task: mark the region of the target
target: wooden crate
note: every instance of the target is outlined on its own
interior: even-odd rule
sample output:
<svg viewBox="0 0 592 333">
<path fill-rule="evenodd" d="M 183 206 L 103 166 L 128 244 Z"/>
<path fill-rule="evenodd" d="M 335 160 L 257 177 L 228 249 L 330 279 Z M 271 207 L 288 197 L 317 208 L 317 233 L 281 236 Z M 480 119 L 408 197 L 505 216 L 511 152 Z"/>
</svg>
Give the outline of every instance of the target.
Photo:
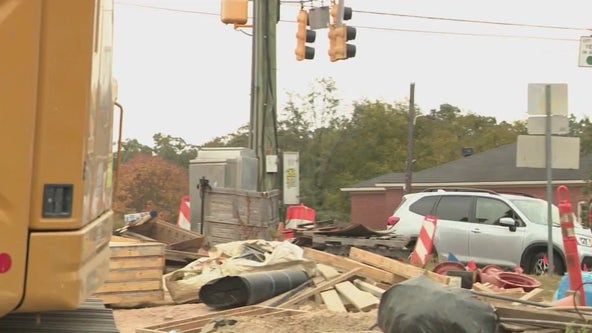
<svg viewBox="0 0 592 333">
<path fill-rule="evenodd" d="M 94 296 L 103 300 L 104 304 L 122 304 L 139 303 L 163 300 L 164 296 L 163 284 L 162 279 L 164 267 L 164 258 L 165 244 L 154 242 L 141 242 L 121 237 L 113 236 L 110 245 L 111 252 L 110 263 L 110 271 L 106 281 L 96 292 Z"/>
</svg>

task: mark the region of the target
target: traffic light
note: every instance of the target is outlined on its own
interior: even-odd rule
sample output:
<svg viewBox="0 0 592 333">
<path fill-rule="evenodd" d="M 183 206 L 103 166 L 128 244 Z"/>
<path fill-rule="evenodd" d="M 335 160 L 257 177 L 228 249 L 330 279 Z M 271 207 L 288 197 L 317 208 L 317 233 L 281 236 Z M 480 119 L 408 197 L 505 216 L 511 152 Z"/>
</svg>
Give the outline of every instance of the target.
<svg viewBox="0 0 592 333">
<path fill-rule="evenodd" d="M 340 21 L 351 19 L 353 11 L 350 7 L 343 7 L 342 20 L 339 19 L 339 8 L 337 4 L 333 4 L 330 13 L 332 20 L 329 26 L 329 31 L 328 35 L 329 39 L 329 49 L 328 53 L 330 57 L 330 61 L 334 62 L 339 60 L 343 60 L 354 57 L 356 53 L 356 45 L 348 44 L 347 42 L 356 38 L 356 28 L 345 25 Z"/>
<path fill-rule="evenodd" d="M 315 52 L 314 48 L 306 45 L 306 43 L 313 43 L 316 38 L 316 32 L 308 29 L 308 13 L 305 9 L 301 9 L 297 17 L 297 22 L 298 26 L 296 35 L 297 43 L 295 51 L 296 59 L 299 61 L 306 60 L 304 59 L 310 60 L 314 58 Z"/>
<path fill-rule="evenodd" d="M 248 0 L 221 0 L 221 21 L 226 24 L 232 24 L 243 25 L 247 22 L 248 16 Z"/>
</svg>

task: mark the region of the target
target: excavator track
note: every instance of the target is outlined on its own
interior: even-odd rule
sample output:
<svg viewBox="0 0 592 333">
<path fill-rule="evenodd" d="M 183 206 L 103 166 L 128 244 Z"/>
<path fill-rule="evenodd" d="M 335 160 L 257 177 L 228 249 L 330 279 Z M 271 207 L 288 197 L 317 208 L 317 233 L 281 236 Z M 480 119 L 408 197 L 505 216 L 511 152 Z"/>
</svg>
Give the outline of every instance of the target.
<svg viewBox="0 0 592 333">
<path fill-rule="evenodd" d="M 104 306 L 103 302 L 99 299 L 88 299 L 78 310 L 60 311 L 52 311 L 40 313 L 16 313 L 10 314 L 0 319 L 0 332 L 15 333 L 68 333 L 81 332 L 104 333 L 120 333 L 115 324 L 112 310 Z"/>
</svg>

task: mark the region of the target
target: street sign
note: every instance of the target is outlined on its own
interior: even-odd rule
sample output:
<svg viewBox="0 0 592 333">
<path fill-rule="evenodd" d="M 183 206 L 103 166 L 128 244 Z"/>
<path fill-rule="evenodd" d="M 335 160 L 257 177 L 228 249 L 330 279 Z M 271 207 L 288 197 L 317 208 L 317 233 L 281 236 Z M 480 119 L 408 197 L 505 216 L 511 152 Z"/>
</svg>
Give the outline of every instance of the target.
<svg viewBox="0 0 592 333">
<path fill-rule="evenodd" d="M 592 67 L 592 37 L 590 36 L 584 36 L 580 38 L 579 61 L 579 66 L 582 67 Z"/>
<path fill-rule="evenodd" d="M 316 7 L 310 8 L 308 18 L 310 29 L 314 30 L 321 29 L 326 29 L 330 22 L 330 9 L 327 5 L 322 7 Z"/>
<path fill-rule="evenodd" d="M 550 111 L 551 115 L 557 115 L 568 116 L 568 101 L 567 103 L 568 88 L 567 84 L 536 84 L 532 83 L 528 85 L 528 115 L 546 115 L 546 101 L 545 86 L 549 85 L 551 93 L 550 99 L 551 99 Z"/>
<path fill-rule="evenodd" d="M 544 116 L 529 116 L 527 120 L 527 131 L 529 135 L 544 135 L 546 130 L 546 115 Z M 551 115 L 551 135 L 563 135 L 569 133 L 569 121 L 566 116 L 558 115 Z"/>
<path fill-rule="evenodd" d="M 545 136 L 537 135 L 519 135 L 517 140 L 516 161 L 516 167 L 546 168 L 545 141 Z M 580 137 L 567 137 L 553 136 L 551 139 L 551 167 L 554 169 L 579 169 L 579 163 Z"/>
</svg>

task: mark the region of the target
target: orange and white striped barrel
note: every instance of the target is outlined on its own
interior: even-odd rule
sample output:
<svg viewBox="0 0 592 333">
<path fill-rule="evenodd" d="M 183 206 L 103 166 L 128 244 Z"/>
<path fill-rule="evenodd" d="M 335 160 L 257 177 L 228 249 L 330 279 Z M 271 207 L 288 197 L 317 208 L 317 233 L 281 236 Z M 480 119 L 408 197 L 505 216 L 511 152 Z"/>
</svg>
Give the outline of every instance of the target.
<svg viewBox="0 0 592 333">
<path fill-rule="evenodd" d="M 287 207 L 286 214 L 285 229 L 292 229 L 297 228 L 300 224 L 314 223 L 316 214 L 315 210 L 304 205 L 300 204 L 301 205 L 295 205 Z"/>
<path fill-rule="evenodd" d="M 188 196 L 182 196 L 179 210 L 179 214 L 177 222 L 177 226 L 181 228 L 186 230 L 190 230 L 191 228 L 190 215 L 190 197 Z"/>
<path fill-rule="evenodd" d="M 423 267 L 427 262 L 428 258 L 432 251 L 433 247 L 433 240 L 436 228 L 437 222 L 437 217 L 433 216 L 427 215 L 424 220 L 414 249 L 410 257 L 410 262 L 415 265 Z"/>
</svg>

